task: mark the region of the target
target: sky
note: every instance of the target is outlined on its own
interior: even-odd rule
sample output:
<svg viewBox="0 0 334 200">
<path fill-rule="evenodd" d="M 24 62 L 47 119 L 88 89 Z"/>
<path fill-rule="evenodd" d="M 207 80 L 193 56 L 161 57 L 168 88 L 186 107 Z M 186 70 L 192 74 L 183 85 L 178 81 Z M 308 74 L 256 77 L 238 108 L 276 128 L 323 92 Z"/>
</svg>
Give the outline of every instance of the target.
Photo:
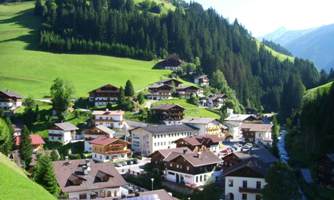
<svg viewBox="0 0 334 200">
<path fill-rule="evenodd" d="M 334 23 L 334 0 L 191 0 L 202 4 L 204 8 L 212 7 L 230 21 L 234 21 L 235 18 L 251 32 L 253 36 L 258 37 L 274 31 L 279 28 L 284 27 L 289 30 L 299 30 L 317 27 L 329 24 Z"/>
</svg>

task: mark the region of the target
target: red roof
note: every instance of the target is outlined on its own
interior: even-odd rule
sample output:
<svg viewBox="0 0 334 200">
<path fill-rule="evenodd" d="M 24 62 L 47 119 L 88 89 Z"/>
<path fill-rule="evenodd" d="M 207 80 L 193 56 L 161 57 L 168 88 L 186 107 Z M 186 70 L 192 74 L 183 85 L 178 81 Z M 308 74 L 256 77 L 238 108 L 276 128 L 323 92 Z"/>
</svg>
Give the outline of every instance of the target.
<svg viewBox="0 0 334 200">
<path fill-rule="evenodd" d="M 41 136 L 36 134 L 31 134 L 33 135 L 30 135 L 31 140 L 31 144 L 34 145 L 38 145 L 45 144 L 45 143 Z M 16 136 L 18 137 L 15 137 L 15 145 L 18 146 L 20 145 L 21 140 L 20 136 Z"/>
</svg>

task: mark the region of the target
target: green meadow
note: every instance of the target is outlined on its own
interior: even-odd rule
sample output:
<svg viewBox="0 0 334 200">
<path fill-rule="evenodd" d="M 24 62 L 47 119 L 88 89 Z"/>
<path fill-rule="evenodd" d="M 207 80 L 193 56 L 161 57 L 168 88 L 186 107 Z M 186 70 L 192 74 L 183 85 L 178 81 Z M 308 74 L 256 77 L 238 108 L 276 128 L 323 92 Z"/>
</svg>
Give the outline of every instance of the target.
<svg viewBox="0 0 334 200">
<path fill-rule="evenodd" d="M 129 78 L 133 83 L 136 90 L 140 90 L 149 84 L 156 81 L 169 74 L 168 70 L 153 70 L 154 61 L 143 61 L 131 59 L 97 55 L 73 54 L 62 54 L 46 52 L 38 50 L 38 40 L 37 33 L 39 21 L 33 14 L 34 1 L 21 3 L 1 4 L 0 7 L 0 90 L 7 89 L 16 91 L 24 96 L 43 97 L 49 95 L 49 89 L 53 80 L 58 77 L 71 81 L 75 89 L 75 96 L 88 96 L 87 92 L 104 84 L 109 83 L 119 86 L 124 85 Z"/>
</svg>

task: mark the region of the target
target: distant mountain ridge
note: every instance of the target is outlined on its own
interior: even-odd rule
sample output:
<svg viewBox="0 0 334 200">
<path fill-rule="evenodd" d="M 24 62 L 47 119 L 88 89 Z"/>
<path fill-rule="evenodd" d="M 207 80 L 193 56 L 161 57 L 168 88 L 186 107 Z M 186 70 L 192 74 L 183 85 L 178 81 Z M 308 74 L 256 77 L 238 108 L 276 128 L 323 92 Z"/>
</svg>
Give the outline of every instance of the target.
<svg viewBox="0 0 334 200">
<path fill-rule="evenodd" d="M 334 24 L 331 24 L 315 28 L 303 30 L 297 30 L 293 31 L 281 28 L 267 35 L 263 36 L 266 40 L 270 40 L 283 46 L 289 50 L 293 55 L 299 57 L 313 61 L 318 67 L 320 69 L 324 69 L 328 71 L 330 68 L 334 67 L 334 36 Z"/>
</svg>

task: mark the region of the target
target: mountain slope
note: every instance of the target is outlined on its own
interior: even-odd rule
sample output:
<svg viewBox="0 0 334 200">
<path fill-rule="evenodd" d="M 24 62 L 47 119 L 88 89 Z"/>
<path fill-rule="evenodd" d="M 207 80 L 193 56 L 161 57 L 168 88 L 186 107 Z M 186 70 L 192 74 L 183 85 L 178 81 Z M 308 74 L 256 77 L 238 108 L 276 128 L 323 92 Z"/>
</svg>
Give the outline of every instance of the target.
<svg viewBox="0 0 334 200">
<path fill-rule="evenodd" d="M 301 58 L 308 59 L 312 61 L 321 69 L 329 70 L 330 68 L 334 67 L 334 56 L 332 52 L 334 52 L 334 37 L 333 39 L 334 31 L 334 24 L 323 26 L 316 28 L 304 30 L 289 31 L 280 29 L 263 37 L 268 40 L 271 40 L 283 46 L 289 50 L 293 55 Z"/>
<path fill-rule="evenodd" d="M 0 90 L 5 89 L 14 90 L 26 96 L 42 97 L 49 94 L 49 89 L 52 81 L 57 77 L 61 77 L 72 82 L 76 91 L 75 96 L 88 96 L 87 92 L 106 83 L 111 83 L 117 85 L 124 85 L 127 79 L 131 79 L 136 90 L 142 89 L 151 83 L 158 80 L 162 77 L 168 75 L 169 71 L 152 69 L 155 63 L 154 61 L 145 61 L 107 56 L 76 54 L 61 54 L 39 51 L 37 47 L 38 41 L 36 28 L 39 23 L 38 19 L 33 14 L 34 2 L 21 2 L 23 3 L 4 4 L 0 5 Z"/>
<path fill-rule="evenodd" d="M 28 178 L 23 171 L 23 170 L 16 166 L 15 163 L 11 162 L 7 157 L 0 153 L 0 200 L 17 200 L 26 199 L 43 200 L 56 199 L 43 188 L 39 185 Z"/>
<path fill-rule="evenodd" d="M 303 101 L 306 102 L 314 100 L 316 97 L 317 99 L 317 95 L 322 95 L 328 93 L 328 92 L 330 89 L 333 83 L 334 82 L 330 82 L 325 84 L 324 84 L 314 88 L 307 90 L 303 98 Z"/>
</svg>

